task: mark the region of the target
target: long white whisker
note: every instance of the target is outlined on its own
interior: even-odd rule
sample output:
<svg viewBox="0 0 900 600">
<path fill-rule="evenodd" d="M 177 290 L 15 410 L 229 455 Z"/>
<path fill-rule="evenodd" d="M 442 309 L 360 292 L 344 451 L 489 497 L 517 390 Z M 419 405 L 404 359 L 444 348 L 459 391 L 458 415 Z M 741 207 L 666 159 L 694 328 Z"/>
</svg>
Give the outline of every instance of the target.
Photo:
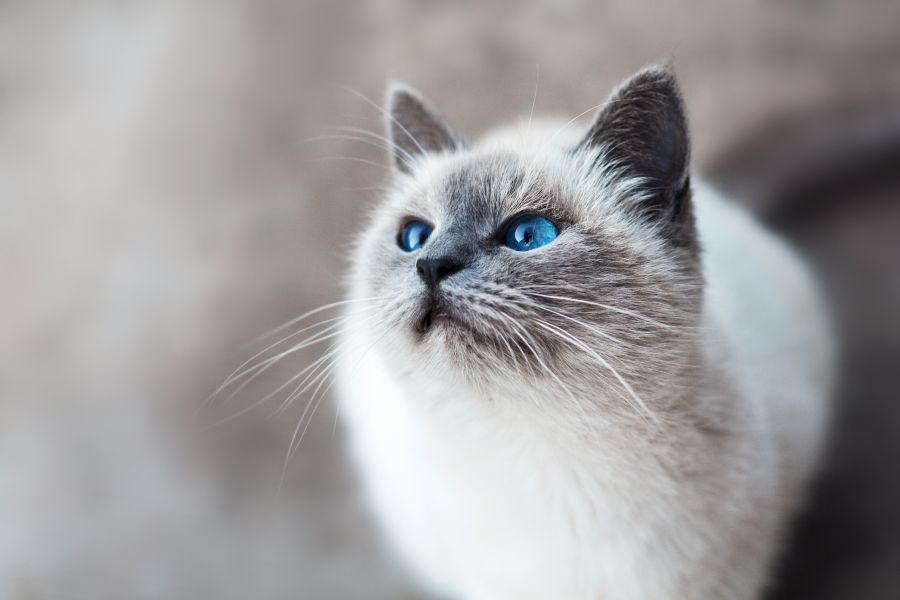
<svg viewBox="0 0 900 600">
<path fill-rule="evenodd" d="M 545 372 L 559 384 L 567 394 L 576 406 L 578 404 L 573 393 L 557 375 L 548 367 L 535 348 L 521 335 L 517 332 L 515 333 L 520 340 L 526 345 Z M 534 339 L 527 331 L 527 330 L 513 319 L 508 317 L 508 322 L 512 324 L 515 328 L 523 333 L 534 341 Z"/>
<path fill-rule="evenodd" d="M 536 320 L 537 324 L 546 330 L 557 334 L 557 336 L 580 348 L 591 355 L 607 369 L 612 372 L 614 376 L 628 393 L 635 401 L 648 418 L 658 424 L 658 419 L 631 387 L 611 365 L 599 354 L 583 342 L 572 336 L 563 330 L 553 325 L 540 320 Z"/>
<path fill-rule="evenodd" d="M 333 346 L 322 356 L 303 371 L 307 371 L 311 366 L 313 370 L 308 374 L 282 402 L 279 406 L 270 416 L 271 419 L 282 414 L 294 401 L 320 381 L 324 373 L 326 373 L 333 360 L 342 348 L 348 342 L 343 343 Z"/>
<path fill-rule="evenodd" d="M 392 298 L 392 296 L 372 296 L 374 297 L 348 299 L 329 303 L 318 307 L 293 318 L 279 326 L 262 334 L 250 342 L 251 345 L 278 333 L 291 326 L 309 317 L 328 309 L 351 304 L 366 302 L 375 302 Z"/>
<path fill-rule="evenodd" d="M 216 422 L 203 429 L 212 429 L 221 426 L 251 411 L 267 402 L 276 395 L 311 369 L 319 365 L 322 360 L 327 357 L 322 357 L 307 367 L 302 371 L 294 376 L 286 382 L 265 396 L 233 414 L 223 418 Z"/>
<path fill-rule="evenodd" d="M 384 329 L 386 330 L 361 353 L 358 359 L 351 368 L 349 372 L 355 372 L 369 351 L 382 340 L 391 331 L 388 329 Z M 336 403 L 335 417 L 332 431 L 332 435 L 336 434 L 337 423 L 339 418 L 340 408 L 340 397 Z M 382 320 L 375 328 L 382 326 L 391 320 L 391 316 Z"/>
<path fill-rule="evenodd" d="M 314 160 L 319 161 L 329 161 L 340 160 L 360 163 L 376 167 L 380 169 L 386 168 L 386 165 L 370 160 L 357 157 L 343 156 L 321 156 Z"/>
<path fill-rule="evenodd" d="M 616 102 L 616 99 L 609 99 L 601 103 L 588 108 L 571 119 L 550 136 L 548 144 L 552 143 L 559 134 L 570 126 L 579 119 L 590 112 L 603 108 Z"/>
<path fill-rule="evenodd" d="M 307 413 L 322 385 L 327 379 L 328 375 L 334 371 L 338 359 L 334 359 L 317 378 L 323 377 L 306 406 L 293 432 L 283 466 L 278 490 L 281 490 L 285 479 L 289 462 L 299 446 L 320 403 L 331 386 L 333 381 L 324 389 L 313 407 L 305 425 L 303 424 Z M 366 350 L 360 357 L 360 362 L 366 353 L 386 336 L 390 330 L 385 330 Z M 375 325 L 375 330 L 392 319 L 392 316 L 388 316 Z M 342 347 L 338 347 L 334 349 L 335 354 Z"/>
<path fill-rule="evenodd" d="M 315 368 L 288 396 L 277 409 L 273 412 L 272 417 L 277 416 L 283 412 L 298 397 L 314 385 L 318 380 L 322 373 L 316 374 L 316 372 L 323 362 L 333 357 L 346 346 L 353 341 L 349 339 L 333 346 L 321 357 L 299 374 L 301 375 L 315 365 Z M 390 320 L 390 316 L 381 319 L 373 324 L 373 328 L 377 329 Z M 357 325 L 361 325 L 373 319 L 377 315 L 371 315 Z M 295 376 L 288 383 L 296 380 L 299 376 Z M 341 332 L 350 331 L 350 327 Z M 282 389 L 288 384 L 284 384 L 280 389 Z M 314 376 L 313 381 L 308 380 Z"/>
<path fill-rule="evenodd" d="M 349 141 L 362 143 L 389 152 L 393 152 L 394 149 L 375 140 L 356 135 L 340 134 L 341 135 L 332 134 L 328 135 L 320 135 L 311 137 L 306 139 L 305 142 L 330 141 Z"/>
<path fill-rule="evenodd" d="M 283 412 L 293 401 L 311 387 L 318 379 L 322 375 L 321 371 L 317 376 L 316 372 L 323 362 L 334 356 L 354 340 L 348 339 L 334 345 L 332 345 L 326 353 L 311 365 L 302 371 L 301 374 L 306 371 L 315 366 L 315 368 L 291 393 L 274 412 L 272 416 L 277 416 Z M 388 316 L 381 318 L 372 325 L 375 330 L 391 320 L 392 315 L 388 313 Z M 353 325 L 361 325 L 375 318 L 378 315 L 371 315 L 358 324 L 353 324 L 341 332 L 349 331 Z M 296 376 L 290 380 L 294 381 L 298 378 Z M 315 378 L 311 381 L 308 380 L 315 375 Z"/>
<path fill-rule="evenodd" d="M 344 126 L 336 128 L 341 131 L 345 131 L 368 136 L 385 144 L 384 148 L 390 151 L 395 151 L 401 153 L 403 157 L 409 160 L 413 160 L 414 157 L 407 151 L 393 142 L 393 141 L 385 136 L 376 133 L 362 128 Z"/>
<path fill-rule="evenodd" d="M 528 128 L 527 130 L 529 134 L 531 128 L 536 102 L 538 92 L 538 88 L 540 77 L 540 69 L 539 64 L 536 64 L 536 70 L 535 83 L 532 103 L 530 113 L 529 112 Z"/>
<path fill-rule="evenodd" d="M 336 348 L 332 345 L 332 349 L 319 358 L 274 390 L 248 406 L 204 428 L 209 429 L 216 428 L 241 416 L 266 403 L 291 384 L 301 377 L 306 376 L 278 409 L 273 414 L 279 414 L 293 398 L 303 393 L 308 387 L 303 387 L 310 378 L 314 376 L 319 367 L 340 349 L 341 345 Z M 349 327 L 318 340 L 323 341 L 342 334 L 350 329 Z M 262 372 L 262 370 L 232 393 L 233 397 Z"/>
<path fill-rule="evenodd" d="M 473 304 L 472 308 L 488 318 L 503 322 L 507 316 L 502 311 L 487 304 Z M 514 366 L 518 372 L 520 372 L 517 360 L 510 344 L 503 335 L 498 335 L 499 339 L 505 344 L 510 354 Z M 523 359 L 533 378 L 537 378 L 535 372 L 530 364 L 520 343 L 517 340 L 516 345 L 522 355 Z M 492 297 L 487 296 L 488 300 Z M 515 309 L 519 307 L 514 305 Z"/>
<path fill-rule="evenodd" d="M 229 383 L 239 380 L 249 375 L 229 396 L 227 401 L 235 397 L 238 393 L 284 358 L 301 350 L 340 335 L 341 331 L 333 331 L 333 329 L 340 326 L 340 323 L 336 323 L 328 328 L 285 350 L 246 369 L 234 377 Z"/>
<path fill-rule="evenodd" d="M 306 420 L 306 424 L 300 432 L 299 438 L 296 434 L 299 429 L 296 429 L 289 445 L 288 460 L 295 454 L 322 399 L 330 388 L 331 382 L 323 390 L 322 386 L 326 384 L 329 380 L 329 376 L 336 371 L 339 358 L 335 358 L 322 372 L 318 383 L 312 393 L 298 424 L 302 423 L 312 405 L 312 410 Z M 296 437 L 296 446 L 294 442 Z"/>
<path fill-rule="evenodd" d="M 414 136 L 395 118 L 384 108 L 361 93 L 349 87 L 343 87 L 344 90 L 355 95 L 378 110 L 410 138 L 422 154 L 428 154 L 424 148 Z"/>
<path fill-rule="evenodd" d="M 244 368 L 254 360 L 263 355 L 270 350 L 284 343 L 290 339 L 307 331 L 321 326 L 331 322 L 341 321 L 345 318 L 344 316 L 327 319 L 306 327 L 286 336 L 253 355 L 234 370 L 213 393 L 209 395 L 203 404 L 204 406 L 217 396 L 235 381 L 241 378 L 266 363 L 267 360 L 248 368 L 245 372 Z M 304 342 L 309 340 L 340 325 L 341 324 L 337 323 L 322 330 L 308 337 Z"/>
<path fill-rule="evenodd" d="M 637 312 L 606 304 L 577 298 L 547 294 L 543 294 L 535 292 L 523 291 L 524 294 L 549 299 L 595 306 L 609 311 L 627 315 L 662 328 L 670 329 L 677 327 L 656 320 Z"/>
<path fill-rule="evenodd" d="M 534 307 L 549 313 L 553 314 L 587 328 L 591 329 L 594 333 L 626 348 L 633 347 L 633 345 L 607 333 L 599 329 L 591 327 L 584 322 L 571 316 L 537 303 L 535 303 Z"/>
<path fill-rule="evenodd" d="M 559 328 L 539 320 L 538 323 L 543 323 L 555 328 L 561 333 L 576 341 L 610 371 L 628 393 L 638 404 L 653 421 L 659 423 L 656 416 L 627 382 L 611 364 L 594 350 L 567 332 Z M 569 320 L 599 335 L 616 340 L 616 338 L 612 337 L 590 324 L 575 318 L 553 310 L 535 303 L 535 307 L 542 308 Z"/>
</svg>

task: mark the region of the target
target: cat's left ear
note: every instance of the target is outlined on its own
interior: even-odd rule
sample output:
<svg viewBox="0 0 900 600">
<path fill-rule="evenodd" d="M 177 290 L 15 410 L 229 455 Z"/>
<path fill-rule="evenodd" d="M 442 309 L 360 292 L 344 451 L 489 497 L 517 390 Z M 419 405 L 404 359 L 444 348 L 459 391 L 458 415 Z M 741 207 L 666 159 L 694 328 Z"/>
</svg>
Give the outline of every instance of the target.
<svg viewBox="0 0 900 600">
<path fill-rule="evenodd" d="M 653 66 L 639 72 L 613 92 L 579 146 L 580 151 L 601 148 L 605 150 L 602 160 L 623 170 L 626 175 L 643 179 L 642 189 L 649 195 L 639 208 L 643 216 L 667 226 L 676 226 L 683 221 L 689 221 L 689 137 L 684 106 L 678 84 L 672 71 L 668 67 Z"/>
<path fill-rule="evenodd" d="M 409 175 L 412 171 L 416 161 L 428 154 L 459 150 L 464 145 L 461 139 L 431 105 L 416 91 L 402 84 L 393 83 L 388 87 L 387 96 L 388 134 L 393 147 L 394 163 L 397 169 Z"/>
</svg>

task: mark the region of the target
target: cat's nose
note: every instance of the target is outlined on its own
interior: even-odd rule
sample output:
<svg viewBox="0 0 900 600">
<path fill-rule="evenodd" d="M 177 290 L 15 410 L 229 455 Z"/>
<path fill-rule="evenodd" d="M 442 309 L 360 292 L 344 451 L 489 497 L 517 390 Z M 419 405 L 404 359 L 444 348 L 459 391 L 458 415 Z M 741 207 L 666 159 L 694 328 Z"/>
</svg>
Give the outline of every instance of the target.
<svg viewBox="0 0 900 600">
<path fill-rule="evenodd" d="M 460 261 L 448 256 L 433 258 L 421 258 L 416 261 L 416 269 L 419 275 L 429 288 L 434 288 L 444 278 L 462 269 L 463 265 Z"/>
</svg>

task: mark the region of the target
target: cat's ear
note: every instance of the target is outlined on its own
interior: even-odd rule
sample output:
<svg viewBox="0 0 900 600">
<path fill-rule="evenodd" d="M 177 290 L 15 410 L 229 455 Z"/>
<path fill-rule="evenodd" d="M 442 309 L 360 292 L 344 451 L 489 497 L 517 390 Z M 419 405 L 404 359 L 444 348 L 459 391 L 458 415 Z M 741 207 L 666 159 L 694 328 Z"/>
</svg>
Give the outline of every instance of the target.
<svg viewBox="0 0 900 600">
<path fill-rule="evenodd" d="M 412 172 L 415 162 L 427 154 L 453 151 L 463 148 L 463 143 L 461 139 L 429 103 L 416 91 L 402 84 L 391 83 L 387 91 L 387 99 L 388 133 L 393 149 L 395 167 L 400 171 L 408 174 Z"/>
<path fill-rule="evenodd" d="M 647 218 L 675 225 L 681 220 L 689 220 L 689 140 L 685 110 L 678 84 L 672 70 L 667 67 L 653 66 L 640 71 L 613 92 L 580 144 L 579 149 L 604 148 L 603 160 L 623 170 L 626 175 L 642 178 L 642 186 L 648 197 L 639 208 Z"/>
</svg>

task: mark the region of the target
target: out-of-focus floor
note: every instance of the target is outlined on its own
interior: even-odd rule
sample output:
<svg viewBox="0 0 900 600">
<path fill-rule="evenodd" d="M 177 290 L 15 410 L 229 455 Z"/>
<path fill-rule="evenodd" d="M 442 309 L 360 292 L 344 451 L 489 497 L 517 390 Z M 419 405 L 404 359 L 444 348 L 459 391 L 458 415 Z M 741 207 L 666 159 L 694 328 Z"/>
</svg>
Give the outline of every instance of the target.
<svg viewBox="0 0 900 600">
<path fill-rule="evenodd" d="M 16 0 L 0 3 L 0 474 L 0 598 L 186 598 L 419 598 L 374 536 L 344 455 L 333 404 L 321 405 L 276 495 L 285 453 L 303 402 L 276 420 L 255 411 L 214 432 L 196 432 L 196 407 L 252 350 L 244 342 L 313 307 L 340 298 L 345 253 L 386 175 L 380 150 L 346 140 L 312 140 L 346 125 L 380 131 L 380 114 L 342 84 L 379 100 L 386 78 L 399 78 L 419 87 L 468 135 L 529 111 L 537 84 L 536 112 L 573 116 L 602 101 L 614 84 L 647 62 L 673 59 L 683 84 L 693 126 L 696 165 L 703 167 L 774 113 L 803 114 L 849 94 L 888 104 L 900 97 L 900 3 L 883 1 L 675 3 L 607 2 L 353 2 L 96 0 L 74 3 Z M 899 182 L 882 185 L 855 189 L 781 226 L 821 271 L 844 337 L 845 374 L 829 465 L 781 571 L 775 597 L 797 599 L 894 598 L 900 579 L 900 318 Z M 318 355 L 311 350 L 273 370 L 228 405 L 238 409 L 280 384 Z"/>
</svg>

